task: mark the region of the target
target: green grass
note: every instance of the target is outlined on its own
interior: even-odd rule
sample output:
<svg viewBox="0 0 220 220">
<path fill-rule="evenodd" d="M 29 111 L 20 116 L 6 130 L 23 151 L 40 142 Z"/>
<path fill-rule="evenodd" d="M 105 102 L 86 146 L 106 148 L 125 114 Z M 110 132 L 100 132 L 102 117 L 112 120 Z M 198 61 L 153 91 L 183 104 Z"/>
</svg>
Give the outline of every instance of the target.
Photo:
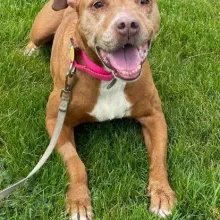
<svg viewBox="0 0 220 220">
<path fill-rule="evenodd" d="M 190 219 L 195 220 L 220 220 L 220 214 L 220 13 L 220 7 L 219 0 L 171 1 L 160 0 L 159 4 L 162 18 L 162 24 L 160 34 L 154 43 L 149 57 L 155 81 L 161 97 L 165 114 L 169 128 L 169 147 L 168 162 L 171 185 L 177 193 L 178 203 L 171 219 L 182 220 Z M 1 41 L 0 52 L 0 188 L 3 188 L 27 175 L 34 166 L 42 154 L 49 141 L 45 128 L 45 106 L 52 87 L 52 82 L 49 72 L 50 46 L 42 48 L 38 55 L 33 57 L 23 56 L 22 51 L 28 41 L 28 34 L 35 15 L 43 4 L 44 0 L 33 1 L 27 0 L 9 0 L 0 2 L 0 37 Z M 97 124 L 80 125 L 76 131 L 76 139 L 79 152 L 88 169 L 89 177 L 89 184 L 92 194 L 95 219 L 113 220 L 132 219 L 130 220 L 158 219 L 148 212 L 149 200 L 146 195 L 146 186 L 148 182 L 148 164 L 140 126 L 136 122 L 128 120 L 116 120 L 116 121 Z M 0 220 L 8 220 L 49 219 L 53 220 L 68 219 L 65 215 L 64 203 L 65 199 L 65 191 L 68 181 L 63 163 L 60 157 L 55 152 L 44 167 L 23 187 L 18 190 L 0 204 Z"/>
</svg>

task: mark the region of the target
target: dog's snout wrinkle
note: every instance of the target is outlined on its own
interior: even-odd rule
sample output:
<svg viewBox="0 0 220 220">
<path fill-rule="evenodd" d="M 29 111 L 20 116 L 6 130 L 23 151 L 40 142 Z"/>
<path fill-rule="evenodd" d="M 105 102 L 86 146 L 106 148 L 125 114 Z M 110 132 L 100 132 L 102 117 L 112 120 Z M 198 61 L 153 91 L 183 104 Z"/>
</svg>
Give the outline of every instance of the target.
<svg viewBox="0 0 220 220">
<path fill-rule="evenodd" d="M 127 37 L 136 35 L 136 33 L 137 35 L 140 29 L 140 25 L 139 21 L 132 17 L 123 17 L 119 19 L 115 22 L 116 31 L 120 34 Z"/>
</svg>

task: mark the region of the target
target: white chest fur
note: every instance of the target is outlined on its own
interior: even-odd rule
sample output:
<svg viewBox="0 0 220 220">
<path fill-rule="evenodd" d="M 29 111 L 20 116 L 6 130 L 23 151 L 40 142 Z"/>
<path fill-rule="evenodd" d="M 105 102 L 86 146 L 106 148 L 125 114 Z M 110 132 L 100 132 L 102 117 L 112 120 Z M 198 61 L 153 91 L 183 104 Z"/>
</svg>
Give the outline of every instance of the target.
<svg viewBox="0 0 220 220">
<path fill-rule="evenodd" d="M 118 80 L 114 86 L 111 89 L 107 89 L 107 84 L 108 86 L 109 82 L 102 81 L 99 92 L 99 95 L 98 100 L 93 110 L 90 114 L 90 115 L 95 117 L 100 121 L 111 120 L 117 118 L 122 118 L 130 115 L 130 111 L 131 103 L 129 103 L 125 96 L 124 90 L 126 83 L 122 81 Z"/>
</svg>

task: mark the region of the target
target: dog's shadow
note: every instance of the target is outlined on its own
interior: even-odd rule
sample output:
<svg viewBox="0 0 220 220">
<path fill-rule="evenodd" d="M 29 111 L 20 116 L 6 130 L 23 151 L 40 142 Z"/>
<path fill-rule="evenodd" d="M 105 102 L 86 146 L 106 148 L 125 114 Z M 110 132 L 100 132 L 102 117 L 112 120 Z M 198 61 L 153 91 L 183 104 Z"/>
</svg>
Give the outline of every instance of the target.
<svg viewBox="0 0 220 220">
<path fill-rule="evenodd" d="M 137 121 L 130 119 L 124 119 L 122 120 L 116 120 L 104 122 L 88 123 L 79 125 L 74 129 L 74 133 L 77 150 L 82 158 L 86 163 L 90 164 L 89 160 L 93 160 L 95 156 L 94 154 L 101 154 L 98 156 L 113 156 L 113 154 L 120 156 L 126 155 L 128 153 L 132 153 L 136 146 L 141 147 L 145 152 L 145 149 L 141 127 Z M 122 161 L 127 161 L 126 158 L 122 157 Z"/>
<path fill-rule="evenodd" d="M 100 205 L 100 201 L 105 201 L 106 207 L 110 208 L 112 205 L 117 203 L 119 205 L 128 204 L 132 201 L 136 200 L 136 202 L 141 204 L 146 203 L 146 190 L 148 167 L 146 153 L 146 149 L 144 142 L 140 124 L 134 120 L 126 119 L 121 120 L 116 120 L 109 122 L 84 124 L 75 128 L 75 139 L 78 153 L 86 166 L 88 173 L 89 187 L 92 194 L 92 199 L 99 211 L 105 211 L 102 205 Z"/>
</svg>

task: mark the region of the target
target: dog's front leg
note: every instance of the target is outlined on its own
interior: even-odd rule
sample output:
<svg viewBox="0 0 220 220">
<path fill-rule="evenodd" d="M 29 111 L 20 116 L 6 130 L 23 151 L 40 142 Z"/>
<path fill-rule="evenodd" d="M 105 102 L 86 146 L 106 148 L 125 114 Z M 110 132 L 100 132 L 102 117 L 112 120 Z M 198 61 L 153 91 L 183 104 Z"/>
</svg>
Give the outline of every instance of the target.
<svg viewBox="0 0 220 220">
<path fill-rule="evenodd" d="M 90 194 L 87 184 L 87 175 L 85 167 L 78 154 L 77 153 L 74 138 L 72 127 L 66 124 L 64 124 L 63 128 L 58 140 L 57 144 L 56 149 L 61 155 L 63 159 L 66 166 L 67 171 L 69 178 L 69 186 L 67 192 L 67 208 L 72 220 L 76 220 L 80 219 L 87 220 L 92 220 L 92 212 Z M 56 123 L 56 118 L 52 116 L 51 111 L 55 110 L 54 109 L 54 105 L 49 101 L 48 105 L 46 123 L 48 133 L 51 138 L 51 136 L 53 131 Z"/>
<path fill-rule="evenodd" d="M 151 198 L 150 211 L 162 217 L 165 217 L 170 214 L 175 202 L 175 194 L 171 188 L 168 181 L 167 167 L 166 163 L 167 147 L 167 127 L 165 119 L 163 114 L 160 110 L 156 110 L 149 116 L 142 117 L 138 119 L 142 125 L 143 132 L 146 146 L 148 150 L 150 162 L 149 184 L 148 189 L 149 194 Z"/>
</svg>

